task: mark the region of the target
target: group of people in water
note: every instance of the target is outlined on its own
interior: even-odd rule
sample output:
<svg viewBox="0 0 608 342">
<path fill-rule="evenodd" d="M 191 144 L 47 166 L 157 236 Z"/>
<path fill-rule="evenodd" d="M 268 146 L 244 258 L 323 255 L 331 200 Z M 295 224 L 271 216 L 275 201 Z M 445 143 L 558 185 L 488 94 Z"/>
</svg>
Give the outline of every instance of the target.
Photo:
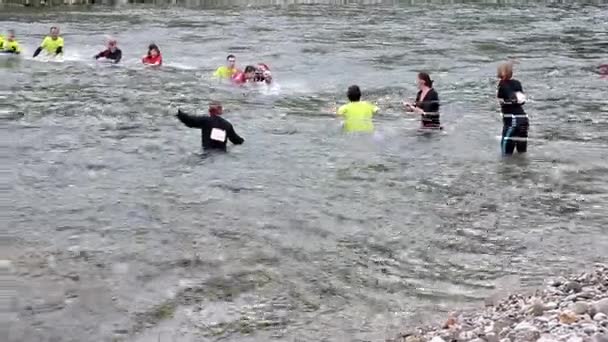
<svg viewBox="0 0 608 342">
<path fill-rule="evenodd" d="M 497 98 L 501 108 L 503 123 L 501 150 L 504 155 L 512 155 L 516 149 L 518 153 L 526 153 L 529 122 L 523 107 L 526 100 L 521 83 L 513 78 L 513 63 L 502 63 L 497 70 L 498 83 L 497 90 Z M 209 107 L 209 116 L 199 117 L 191 115 L 179 110 L 177 116 L 186 126 L 201 129 L 203 149 L 218 149 L 225 150 L 228 139 L 235 144 L 242 144 L 245 140 L 239 136 L 229 122 L 221 117 L 223 110 L 220 103 L 212 102 Z M 428 73 L 420 72 L 417 77 L 418 91 L 414 102 L 403 102 L 404 109 L 421 117 L 421 129 L 426 131 L 442 130 L 439 111 L 440 107 L 439 96 Z M 337 108 L 336 114 L 343 118 L 343 130 L 350 133 L 374 131 L 373 116 L 380 110 L 377 106 L 369 102 L 361 100 L 362 92 L 358 85 L 353 85 L 348 88 L 346 95 L 350 102 Z M 236 67 L 236 57 L 231 54 L 226 57 L 226 65 L 220 66 L 212 75 L 219 79 L 229 79 L 233 84 L 241 86 L 250 83 L 272 84 L 273 79 L 268 65 L 261 63 L 246 66 L 243 71 Z M 44 50 L 48 55 L 55 56 L 63 53 L 64 42 L 58 27 L 51 27 L 50 32 L 33 54 L 34 59 Z M 95 59 L 103 58 L 113 63 L 119 63 L 122 58 L 122 53 L 115 39 L 109 39 L 106 49 L 95 55 Z M 9 31 L 6 37 L 0 35 L 0 52 L 18 54 L 22 51 L 15 37 L 14 31 Z M 143 65 L 162 66 L 162 56 L 157 44 L 149 44 L 148 53 L 142 59 Z"/>
<path fill-rule="evenodd" d="M 513 78 L 513 63 L 502 63 L 497 70 L 497 98 L 500 105 L 503 121 L 501 148 L 503 155 L 512 155 L 516 149 L 518 153 L 527 153 L 527 143 L 529 123 L 528 117 L 523 108 L 526 98 L 521 83 Z M 239 136 L 229 122 L 219 117 L 222 113 L 221 103 L 212 102 L 209 107 L 209 115 L 197 117 L 178 110 L 177 118 L 188 127 L 201 129 L 202 139 L 202 145 L 204 149 L 219 149 L 225 151 L 228 140 L 235 144 L 242 144 L 245 140 Z M 442 130 L 439 111 L 440 107 L 439 96 L 428 73 L 420 72 L 417 77 L 417 85 L 419 89 L 414 102 L 403 102 L 404 109 L 420 116 L 421 130 Z M 379 107 L 367 101 L 361 101 L 362 93 L 360 87 L 355 84 L 348 88 L 346 93 L 349 103 L 342 105 L 336 110 L 336 114 L 344 118 L 343 127 L 345 132 L 354 133 L 359 132 L 368 133 L 374 131 L 373 117 L 379 111 Z M 234 64 L 234 56 L 229 55 L 227 66 L 218 68 L 215 72 L 216 76 L 230 77 L 238 72 Z"/>
</svg>

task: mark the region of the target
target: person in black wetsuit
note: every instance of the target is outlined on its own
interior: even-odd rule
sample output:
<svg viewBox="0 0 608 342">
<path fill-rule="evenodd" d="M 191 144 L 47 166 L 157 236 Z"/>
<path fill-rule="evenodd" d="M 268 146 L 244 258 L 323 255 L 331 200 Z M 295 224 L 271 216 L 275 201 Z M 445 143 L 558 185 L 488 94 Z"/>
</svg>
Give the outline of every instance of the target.
<svg viewBox="0 0 608 342">
<path fill-rule="evenodd" d="M 417 79 L 417 83 L 419 90 L 414 103 L 403 102 L 407 110 L 421 115 L 421 128 L 430 129 L 442 129 L 440 122 L 440 117 L 439 110 L 440 106 L 438 94 L 433 88 L 433 82 L 431 79 L 429 74 L 424 72 L 419 72 Z"/>
<path fill-rule="evenodd" d="M 122 52 L 121 51 L 117 46 L 117 41 L 113 39 L 112 39 L 108 41 L 108 45 L 106 50 L 102 51 L 93 57 L 96 59 L 96 60 L 100 58 L 105 58 L 105 59 L 113 61 L 113 63 L 117 63 L 121 60 L 122 56 Z"/>
<path fill-rule="evenodd" d="M 499 79 L 497 93 L 497 97 L 501 107 L 501 111 L 503 119 L 503 126 L 501 144 L 501 148 L 503 155 L 512 155 L 516 148 L 518 153 L 523 153 L 527 152 L 527 143 L 529 123 L 528 117 L 522 106 L 525 102 L 525 97 L 522 86 L 520 82 L 512 78 L 513 74 L 513 65 L 510 63 L 504 63 L 499 66 L 497 70 L 497 76 Z"/>
<path fill-rule="evenodd" d="M 177 118 L 188 127 L 201 129 L 202 145 L 204 150 L 213 149 L 226 151 L 227 140 L 230 140 L 233 144 L 238 145 L 243 143 L 245 140 L 236 133 L 231 123 L 221 117 L 223 110 L 221 104 L 217 102 L 212 102 L 209 106 L 209 116 L 194 116 L 178 110 Z"/>
</svg>

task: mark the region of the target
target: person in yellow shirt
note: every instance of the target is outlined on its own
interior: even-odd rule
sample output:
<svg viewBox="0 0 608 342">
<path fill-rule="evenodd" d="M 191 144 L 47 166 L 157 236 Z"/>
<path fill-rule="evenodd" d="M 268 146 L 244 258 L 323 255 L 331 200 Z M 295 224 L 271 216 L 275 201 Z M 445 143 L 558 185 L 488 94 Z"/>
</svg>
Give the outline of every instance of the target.
<svg viewBox="0 0 608 342">
<path fill-rule="evenodd" d="M 350 103 L 343 105 L 337 110 L 337 114 L 344 117 L 344 122 L 343 127 L 345 132 L 374 132 L 374 126 L 371 118 L 377 113 L 378 107 L 366 101 L 360 101 L 361 97 L 361 89 L 356 85 L 348 87 L 347 96 L 350 101 Z"/>
<path fill-rule="evenodd" d="M 213 76 L 220 79 L 228 79 L 233 78 L 231 77 L 239 72 L 239 71 L 236 67 L 236 58 L 234 55 L 231 54 L 226 57 L 227 62 L 227 65 L 223 66 L 221 66 L 214 72 Z"/>
<path fill-rule="evenodd" d="M 0 44 L 0 52 L 18 54 L 21 52 L 21 49 L 18 42 L 15 39 L 15 35 L 14 30 L 9 30 L 8 33 L 6 40 L 3 41 L 3 44 Z"/>
<path fill-rule="evenodd" d="M 41 44 L 34 53 L 33 57 L 37 57 L 43 49 L 47 54 L 54 56 L 58 55 L 63 53 L 64 39 L 58 35 L 60 32 L 58 27 L 51 27 L 50 31 L 50 35 L 44 38 L 43 42 Z"/>
<path fill-rule="evenodd" d="M 3 50 L 3 46 L 5 38 L 0 33 L 0 50 Z"/>
</svg>

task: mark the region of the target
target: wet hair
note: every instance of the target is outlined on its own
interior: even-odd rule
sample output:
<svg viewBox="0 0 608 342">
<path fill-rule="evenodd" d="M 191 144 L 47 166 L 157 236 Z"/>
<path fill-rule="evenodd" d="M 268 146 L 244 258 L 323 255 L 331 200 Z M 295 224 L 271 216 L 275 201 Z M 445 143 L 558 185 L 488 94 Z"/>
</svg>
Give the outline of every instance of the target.
<svg viewBox="0 0 608 342">
<path fill-rule="evenodd" d="M 497 77 L 501 79 L 502 80 L 509 80 L 512 78 L 513 74 L 513 65 L 514 64 L 506 62 L 508 63 L 503 63 L 498 66 L 497 71 Z"/>
<path fill-rule="evenodd" d="M 429 74 L 425 72 L 422 72 L 418 73 L 418 78 L 423 81 L 424 85 L 428 87 L 432 88 L 433 84 L 433 82 L 431 79 Z"/>
<path fill-rule="evenodd" d="M 347 91 L 347 95 L 348 99 L 352 102 L 359 101 L 361 98 L 361 91 L 358 85 L 353 85 L 349 87 Z"/>
<path fill-rule="evenodd" d="M 229 54 L 226 58 L 226 60 L 228 60 L 232 58 L 236 59 L 236 58 L 233 54 Z"/>
<path fill-rule="evenodd" d="M 255 66 L 249 65 L 245 68 L 244 72 L 247 73 L 255 72 L 256 70 Z"/>
<path fill-rule="evenodd" d="M 209 114 L 212 115 L 221 115 L 222 111 L 222 106 L 220 102 L 216 101 L 212 101 L 210 102 L 209 103 Z"/>
<path fill-rule="evenodd" d="M 157 51 L 159 55 L 160 53 L 160 51 L 157 45 L 153 43 L 149 45 L 148 50 L 148 56 L 151 56 L 151 52 L 153 49 Z"/>
</svg>

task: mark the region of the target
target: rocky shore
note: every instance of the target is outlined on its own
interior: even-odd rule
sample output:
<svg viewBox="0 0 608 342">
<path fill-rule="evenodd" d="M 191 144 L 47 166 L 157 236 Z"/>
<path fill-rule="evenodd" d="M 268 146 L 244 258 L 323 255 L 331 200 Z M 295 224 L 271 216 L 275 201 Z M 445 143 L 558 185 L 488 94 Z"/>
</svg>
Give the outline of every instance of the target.
<svg viewBox="0 0 608 342">
<path fill-rule="evenodd" d="M 393 341 L 408 342 L 454 342 L 458 341 L 491 342 L 526 342 L 530 341 L 547 342 L 608 342 L 608 265 L 598 263 L 592 271 L 566 278 L 560 277 L 548 281 L 546 287 L 529 296 L 514 294 L 496 303 L 489 303 L 484 311 L 455 313 L 451 314 L 443 325 L 432 327 L 422 327 L 410 332 L 403 334 Z"/>
</svg>

